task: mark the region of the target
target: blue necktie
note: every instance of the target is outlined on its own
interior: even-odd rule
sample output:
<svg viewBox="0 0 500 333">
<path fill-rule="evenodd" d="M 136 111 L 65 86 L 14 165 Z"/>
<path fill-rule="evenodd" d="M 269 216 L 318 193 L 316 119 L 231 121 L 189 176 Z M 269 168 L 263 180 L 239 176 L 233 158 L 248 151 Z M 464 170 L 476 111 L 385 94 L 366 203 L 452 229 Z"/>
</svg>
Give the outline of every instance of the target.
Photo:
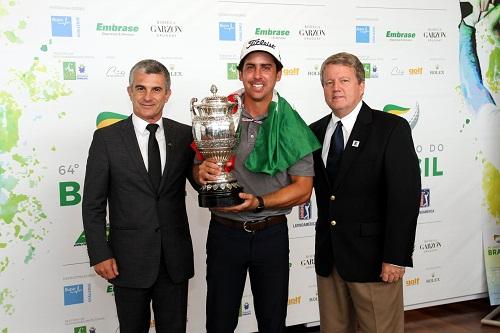
<svg viewBox="0 0 500 333">
<path fill-rule="evenodd" d="M 328 154 L 326 168 L 329 178 L 331 184 L 334 183 L 337 175 L 342 155 L 344 148 L 344 141 L 341 121 L 338 121 L 335 131 L 332 135 Z"/>
<path fill-rule="evenodd" d="M 159 126 L 158 124 L 149 124 L 145 127 L 150 133 L 148 141 L 148 174 L 151 181 L 156 192 L 159 188 L 161 177 L 161 163 L 159 145 L 157 140 L 155 134 Z"/>
</svg>

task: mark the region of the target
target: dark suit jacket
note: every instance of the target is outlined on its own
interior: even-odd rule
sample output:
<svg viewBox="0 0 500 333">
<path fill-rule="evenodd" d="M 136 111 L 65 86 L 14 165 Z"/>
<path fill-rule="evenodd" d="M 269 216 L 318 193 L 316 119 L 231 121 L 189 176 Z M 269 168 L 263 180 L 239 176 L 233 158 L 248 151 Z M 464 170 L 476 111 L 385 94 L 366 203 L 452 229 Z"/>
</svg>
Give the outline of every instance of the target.
<svg viewBox="0 0 500 333">
<path fill-rule="evenodd" d="M 186 178 L 192 180 L 191 171 L 194 154 L 190 146 L 192 139 L 191 127 L 163 117 L 164 132 L 166 139 L 166 161 L 159 190 L 155 193 L 147 173 L 135 134 L 131 116 L 122 121 L 95 131 L 87 162 L 82 208 L 84 227 L 91 266 L 110 258 L 117 259 L 119 275 L 111 283 L 125 287 L 144 288 L 149 287 L 156 281 L 162 250 L 169 276 L 176 284 L 194 276 L 193 251 L 185 204 L 186 188 Z M 109 207 L 110 233 L 106 241 L 106 206 Z"/>
<path fill-rule="evenodd" d="M 364 103 L 364 101 L 344 151 L 335 184 L 329 183 L 324 163 L 321 157 L 321 149 L 314 152 L 315 177 L 314 186 L 318 211 L 318 219 L 316 225 L 315 264 L 317 275 L 328 276 L 334 265 L 344 280 L 352 282 L 379 282 L 382 262 L 411 267 L 421 190 L 420 170 L 411 135 L 411 130 L 406 120 L 394 115 L 374 110 Z M 331 114 L 310 125 L 318 140 L 323 144 L 326 128 L 331 118 Z"/>
</svg>

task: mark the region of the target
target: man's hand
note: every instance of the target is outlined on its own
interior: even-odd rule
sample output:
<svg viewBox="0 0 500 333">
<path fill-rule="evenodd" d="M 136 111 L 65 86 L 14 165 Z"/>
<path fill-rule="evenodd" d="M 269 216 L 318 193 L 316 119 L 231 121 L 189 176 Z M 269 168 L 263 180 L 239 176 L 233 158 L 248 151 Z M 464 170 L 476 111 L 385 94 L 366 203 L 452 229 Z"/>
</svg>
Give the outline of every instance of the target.
<svg viewBox="0 0 500 333">
<path fill-rule="evenodd" d="M 207 181 L 213 181 L 217 180 L 217 176 L 220 175 L 221 171 L 222 171 L 221 167 L 217 164 L 214 158 L 204 160 L 201 164 L 195 166 L 193 170 L 193 175 L 196 182 L 201 185 L 205 185 Z"/>
<path fill-rule="evenodd" d="M 396 282 L 403 278 L 405 271 L 405 267 L 396 266 L 388 263 L 382 263 L 382 270 L 380 276 L 382 280 L 383 281 L 389 283 Z"/>
<path fill-rule="evenodd" d="M 102 277 L 107 280 L 113 279 L 117 276 L 119 275 L 117 266 L 115 258 L 111 258 L 103 261 L 95 265 L 94 268 L 95 272 Z"/>
<path fill-rule="evenodd" d="M 235 206 L 216 208 L 212 208 L 212 210 L 214 210 L 224 212 L 236 212 L 249 211 L 253 210 L 257 207 L 259 203 L 255 195 L 250 194 L 241 192 L 240 194 L 239 192 L 239 197 L 244 200 L 241 204 Z"/>
</svg>

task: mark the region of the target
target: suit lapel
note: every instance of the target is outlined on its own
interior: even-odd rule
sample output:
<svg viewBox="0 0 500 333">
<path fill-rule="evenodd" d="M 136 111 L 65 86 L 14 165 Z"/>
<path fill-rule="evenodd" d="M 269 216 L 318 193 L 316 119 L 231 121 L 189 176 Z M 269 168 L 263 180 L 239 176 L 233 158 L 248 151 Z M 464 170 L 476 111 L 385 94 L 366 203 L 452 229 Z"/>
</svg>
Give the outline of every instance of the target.
<svg viewBox="0 0 500 333">
<path fill-rule="evenodd" d="M 370 125 L 373 117 L 373 111 L 363 102 L 362 106 L 355 123 L 351 134 L 350 135 L 341 160 L 337 177 L 333 188 L 335 190 L 340 186 L 350 167 L 360 154 L 367 143 L 367 139 L 371 129 Z"/>
<path fill-rule="evenodd" d="M 133 125 L 131 116 L 123 121 L 124 125 L 121 133 L 124 141 L 127 147 L 131 148 L 126 150 L 130 155 L 132 160 L 138 171 L 153 192 L 153 185 L 152 185 L 147 172 L 139 146 Z"/>
<path fill-rule="evenodd" d="M 159 188 L 158 192 L 160 193 L 165 185 L 167 178 L 170 164 L 169 161 L 172 157 L 172 151 L 174 146 L 173 139 L 176 138 L 176 132 L 175 134 L 176 129 L 169 120 L 163 117 L 163 126 L 165 138 L 165 166 L 163 171 Z"/>
<path fill-rule="evenodd" d="M 324 117 L 318 122 L 318 126 L 314 129 L 314 131 L 318 139 L 322 146 L 323 146 L 325 136 L 328 125 L 331 119 L 331 112 L 329 115 Z M 312 153 L 316 155 L 315 163 L 318 163 L 322 167 L 318 167 L 317 170 L 321 170 L 322 176 L 327 182 L 329 182 L 329 178 L 326 172 L 326 167 L 322 158 L 322 149 L 319 149 Z"/>
</svg>

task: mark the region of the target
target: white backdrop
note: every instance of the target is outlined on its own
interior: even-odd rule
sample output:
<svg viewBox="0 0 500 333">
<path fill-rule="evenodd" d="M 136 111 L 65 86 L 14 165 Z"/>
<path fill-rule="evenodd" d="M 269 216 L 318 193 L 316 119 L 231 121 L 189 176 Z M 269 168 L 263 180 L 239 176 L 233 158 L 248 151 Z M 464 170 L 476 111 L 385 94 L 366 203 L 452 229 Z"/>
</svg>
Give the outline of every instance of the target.
<svg viewBox="0 0 500 333">
<path fill-rule="evenodd" d="M 101 279 L 89 268 L 81 217 L 81 197 L 87 153 L 98 115 L 106 111 L 128 116 L 132 110 L 126 91 L 129 70 L 139 59 L 156 58 L 171 70 L 173 94 L 164 111 L 166 116 L 187 124 L 191 122 L 189 111 L 189 98 L 208 96 L 211 83 L 217 84 L 221 93 L 230 93 L 241 86 L 234 68 L 243 41 L 261 32 L 278 31 L 271 36 L 280 45 L 284 67 L 282 79 L 276 87 L 297 109 L 306 122 L 310 123 L 328 113 L 319 81 L 319 67 L 327 56 L 342 51 L 354 52 L 366 64 L 367 76 L 365 101 L 373 108 L 396 112 L 410 121 L 422 171 L 423 197 L 416 238 L 413 269 L 408 269 L 405 279 L 405 302 L 407 309 L 483 296 L 486 290 L 483 262 L 481 232 L 483 227 L 499 223 L 499 111 L 473 113 L 467 107 L 460 91 L 458 54 L 460 11 L 458 1 L 359 0 L 351 1 L 229 1 L 122 1 L 13 0 L 0 2 L 0 45 L 2 64 L 0 71 L 0 332 L 116 332 L 118 328 L 111 285 Z M 318 321 L 314 268 L 314 230 L 316 206 L 308 207 L 295 207 L 289 218 L 291 276 L 287 325 Z M 188 187 L 187 201 L 195 254 L 196 276 L 189 282 L 188 332 L 204 332 L 205 280 L 205 243 L 209 213 L 197 206 L 197 194 Z M 478 53 L 485 75 L 491 54 L 498 56 L 498 41 L 492 41 L 487 29 L 478 24 Z M 248 284 L 243 298 L 238 332 L 256 331 L 251 293 Z M 485 80 L 494 97 L 498 100 L 498 81 L 495 71 L 492 80 Z M 408 34 L 404 37 L 391 37 L 390 33 Z"/>
</svg>

